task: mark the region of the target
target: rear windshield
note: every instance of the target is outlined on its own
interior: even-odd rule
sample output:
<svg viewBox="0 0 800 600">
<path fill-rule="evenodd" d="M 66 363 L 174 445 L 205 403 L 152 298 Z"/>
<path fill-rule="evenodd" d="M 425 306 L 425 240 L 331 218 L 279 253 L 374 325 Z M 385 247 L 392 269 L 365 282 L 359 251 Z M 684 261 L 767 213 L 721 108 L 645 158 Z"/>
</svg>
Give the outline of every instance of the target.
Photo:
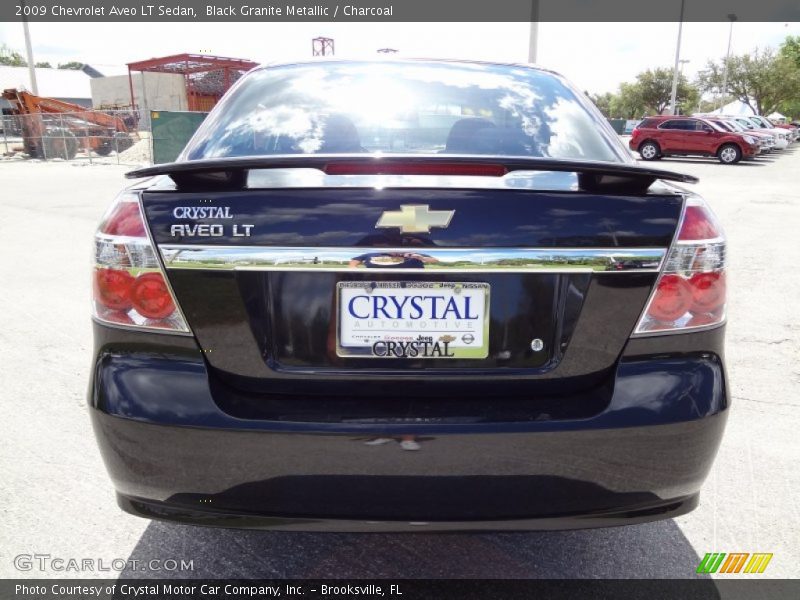
<svg viewBox="0 0 800 600">
<path fill-rule="evenodd" d="M 286 66 L 250 72 L 213 111 L 189 143 L 181 158 L 185 160 L 265 155 L 390 153 L 419 154 L 464 154 L 562 158 L 622 162 L 631 160 L 603 117 L 554 74 L 521 67 L 455 63 L 371 63 L 346 62 Z"/>
</svg>

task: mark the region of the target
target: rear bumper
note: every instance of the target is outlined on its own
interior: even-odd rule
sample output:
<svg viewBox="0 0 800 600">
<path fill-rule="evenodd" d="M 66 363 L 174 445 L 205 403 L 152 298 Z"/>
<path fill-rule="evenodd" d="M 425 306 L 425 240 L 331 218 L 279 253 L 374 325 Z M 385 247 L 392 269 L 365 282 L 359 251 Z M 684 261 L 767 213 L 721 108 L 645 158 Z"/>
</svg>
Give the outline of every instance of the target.
<svg viewBox="0 0 800 600">
<path fill-rule="evenodd" d="M 539 531 L 595 528 L 628 525 L 676 517 L 692 511 L 699 503 L 699 494 L 664 502 L 651 502 L 644 505 L 620 508 L 622 509 L 543 517 L 503 519 L 418 521 L 409 520 L 363 520 L 335 518 L 303 518 L 268 515 L 238 511 L 204 509 L 200 510 L 170 502 L 160 502 L 130 497 L 117 493 L 118 505 L 127 513 L 147 518 L 200 526 L 251 529 L 263 529 L 289 531 L 352 532 L 376 533 L 381 532 L 406 532 L 411 533 L 481 531 Z"/>
<path fill-rule="evenodd" d="M 692 510 L 719 445 L 726 417 L 727 393 L 722 361 L 712 353 L 623 361 L 618 368 L 610 401 L 590 418 L 481 423 L 447 421 L 354 423 L 247 420 L 230 416 L 214 402 L 204 361 L 180 355 L 125 354 L 99 356 L 90 390 L 92 420 L 100 448 L 123 510 L 142 516 L 212 526 L 317 530 L 380 530 L 559 529 L 619 525 L 672 517 Z M 420 449 L 404 450 L 399 441 L 414 439 Z"/>
</svg>

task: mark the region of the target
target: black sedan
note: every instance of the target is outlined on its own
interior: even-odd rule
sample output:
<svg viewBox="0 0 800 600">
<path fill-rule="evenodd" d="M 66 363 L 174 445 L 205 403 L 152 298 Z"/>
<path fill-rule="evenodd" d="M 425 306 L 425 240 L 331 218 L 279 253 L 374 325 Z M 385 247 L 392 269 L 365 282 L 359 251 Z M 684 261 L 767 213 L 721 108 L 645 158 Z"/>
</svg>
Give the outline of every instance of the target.
<svg viewBox="0 0 800 600">
<path fill-rule="evenodd" d="M 143 179 L 117 196 L 96 233 L 93 275 L 94 361 L 89 397 L 95 433 L 123 510 L 145 517 L 227 527 L 350 530 L 544 529 L 617 525 L 672 517 L 693 510 L 723 433 L 729 395 L 723 363 L 726 284 L 724 232 L 703 200 L 674 182 L 694 183 L 690 176 L 638 166 L 603 117 L 584 96 L 554 72 L 526 66 L 444 61 L 335 61 L 262 67 L 244 76 L 209 115 L 177 161 L 129 173 Z"/>
</svg>

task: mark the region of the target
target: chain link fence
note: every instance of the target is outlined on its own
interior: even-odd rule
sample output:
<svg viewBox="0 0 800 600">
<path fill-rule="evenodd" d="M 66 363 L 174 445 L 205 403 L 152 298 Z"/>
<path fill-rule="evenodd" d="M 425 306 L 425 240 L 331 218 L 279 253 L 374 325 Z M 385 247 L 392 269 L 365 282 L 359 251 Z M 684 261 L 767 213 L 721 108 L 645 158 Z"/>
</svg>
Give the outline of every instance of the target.
<svg viewBox="0 0 800 600">
<path fill-rule="evenodd" d="M 88 110 L 72 113 L 38 113 L 23 115 L 3 114 L 0 120 L 0 153 L 5 160 L 84 161 L 91 163 L 120 164 L 133 166 L 153 163 L 151 124 L 149 116 L 145 111 L 123 110 Z"/>
</svg>

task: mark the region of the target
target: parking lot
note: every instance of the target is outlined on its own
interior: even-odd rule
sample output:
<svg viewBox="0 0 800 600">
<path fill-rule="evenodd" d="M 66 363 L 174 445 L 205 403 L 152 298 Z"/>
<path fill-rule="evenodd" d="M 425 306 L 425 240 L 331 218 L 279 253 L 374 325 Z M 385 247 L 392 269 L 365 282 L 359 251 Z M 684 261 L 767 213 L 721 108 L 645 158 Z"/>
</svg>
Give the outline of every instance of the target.
<svg viewBox="0 0 800 600">
<path fill-rule="evenodd" d="M 705 552 L 766 552 L 775 554 L 763 577 L 796 577 L 800 534 L 800 443 L 800 326 L 797 319 L 800 201 L 799 195 L 800 143 L 784 152 L 726 167 L 713 159 L 666 159 L 651 165 L 691 173 L 702 179 L 694 188 L 705 196 L 726 226 L 729 244 L 729 313 L 727 359 L 733 403 L 723 444 L 696 511 L 675 520 L 622 528 L 563 532 L 480 534 L 320 534 L 206 529 L 145 521 L 122 513 L 117 507 L 90 428 L 85 397 L 92 342 L 89 315 L 89 263 L 93 230 L 111 198 L 124 182 L 125 166 L 14 161 L 0 163 L 0 281 L 0 360 L 4 384 L 0 402 L 4 423 L 0 455 L 3 549 L 0 558 L 0 577 L 104 577 L 109 572 L 18 571 L 13 562 L 16 555 L 38 553 L 77 559 L 193 560 L 193 570 L 179 575 L 193 577 L 416 577 L 421 578 L 504 577 L 691 577 Z M 124 576 L 161 576 L 163 572 L 125 569 Z"/>
</svg>

